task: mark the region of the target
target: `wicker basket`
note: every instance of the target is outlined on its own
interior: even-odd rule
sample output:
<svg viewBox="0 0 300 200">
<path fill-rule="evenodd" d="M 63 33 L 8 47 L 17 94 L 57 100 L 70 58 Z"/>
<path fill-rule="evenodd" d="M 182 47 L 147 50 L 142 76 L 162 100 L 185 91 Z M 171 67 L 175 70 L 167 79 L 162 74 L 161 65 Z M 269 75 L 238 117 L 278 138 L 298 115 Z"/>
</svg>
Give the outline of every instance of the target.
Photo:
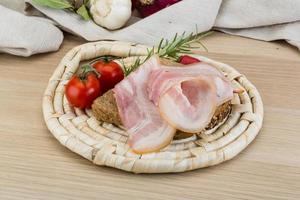
<svg viewBox="0 0 300 200">
<path fill-rule="evenodd" d="M 124 63 L 133 62 L 135 56 L 146 56 L 148 47 L 137 44 L 113 41 L 99 41 L 101 42 L 89 43 L 76 47 L 66 54 L 51 77 L 48 85 L 43 97 L 43 110 L 44 118 L 48 128 L 61 144 L 80 155 L 98 165 L 108 166 L 136 173 L 153 173 L 182 172 L 215 165 L 230 159 L 237 155 L 240 152 L 256 137 L 262 125 L 263 119 L 263 106 L 261 98 L 255 86 L 250 83 L 247 78 L 228 65 L 214 61 L 198 55 L 192 55 L 220 69 L 231 81 L 235 88 L 243 88 L 245 92 L 234 95 L 232 112 L 224 123 L 213 132 L 204 132 L 189 138 L 179 140 L 175 140 L 167 147 L 159 152 L 147 154 L 139 155 L 132 152 L 126 143 L 128 136 L 124 130 L 111 124 L 97 121 L 93 116 L 91 110 L 83 110 L 71 107 L 65 97 L 64 92 L 64 86 L 77 69 L 81 61 L 88 60 L 104 55 L 112 55 L 122 57 L 127 57 Z"/>
</svg>

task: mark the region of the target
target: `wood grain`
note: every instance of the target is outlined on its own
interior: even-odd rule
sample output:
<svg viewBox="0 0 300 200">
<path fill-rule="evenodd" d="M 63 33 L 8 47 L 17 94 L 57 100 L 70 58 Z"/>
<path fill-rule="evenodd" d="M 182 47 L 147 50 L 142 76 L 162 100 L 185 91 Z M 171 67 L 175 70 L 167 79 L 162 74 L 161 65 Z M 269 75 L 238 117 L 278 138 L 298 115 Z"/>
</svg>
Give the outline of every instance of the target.
<svg viewBox="0 0 300 200">
<path fill-rule="evenodd" d="M 0 183 L 0 200 L 43 199 L 154 199 L 161 200 L 172 199 L 176 200 L 191 199 L 299 199 L 300 193 L 300 150 L 299 146 L 300 136 L 300 53 L 294 48 L 282 42 L 269 43 L 217 33 L 203 40 L 210 52 L 200 52 L 206 56 L 230 64 L 246 75 L 258 88 L 262 96 L 265 107 L 265 119 L 263 129 L 256 139 L 249 147 L 233 160 L 217 166 L 180 174 L 136 175 L 109 168 L 95 166 L 88 161 L 71 152 L 59 144 L 48 131 L 43 121 L 41 109 L 41 99 L 49 77 L 64 54 L 72 47 L 84 42 L 68 34 L 59 52 L 38 55 L 28 58 L 22 58 L 1 54 L 0 59 Z"/>
</svg>

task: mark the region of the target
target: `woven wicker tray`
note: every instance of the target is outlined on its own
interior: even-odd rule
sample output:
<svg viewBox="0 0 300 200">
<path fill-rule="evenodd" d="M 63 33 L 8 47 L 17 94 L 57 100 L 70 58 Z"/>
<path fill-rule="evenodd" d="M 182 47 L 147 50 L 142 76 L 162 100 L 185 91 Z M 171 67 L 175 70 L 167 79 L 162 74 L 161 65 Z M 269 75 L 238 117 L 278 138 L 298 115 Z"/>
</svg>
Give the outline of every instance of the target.
<svg viewBox="0 0 300 200">
<path fill-rule="evenodd" d="M 215 165 L 230 159 L 237 155 L 240 152 L 256 137 L 262 125 L 263 117 L 263 106 L 261 98 L 255 86 L 248 81 L 247 78 L 228 65 L 214 61 L 198 55 L 192 55 L 218 68 L 229 78 L 235 88 L 243 88 L 245 92 L 234 95 L 232 112 L 224 123 L 213 132 L 200 133 L 192 137 L 180 140 L 175 140 L 167 147 L 159 152 L 141 155 L 137 155 L 131 151 L 126 143 L 128 137 L 125 131 L 111 124 L 100 122 L 93 117 L 91 110 L 83 110 L 71 107 L 65 97 L 64 92 L 64 86 L 77 69 L 81 61 L 93 59 L 99 56 L 106 55 L 112 55 L 122 57 L 129 57 L 125 60 L 125 64 L 133 61 L 135 56 L 146 56 L 148 47 L 136 44 L 113 41 L 99 41 L 101 42 L 89 43 L 76 47 L 67 53 L 60 63 L 50 79 L 43 97 L 43 112 L 45 121 L 49 130 L 61 144 L 78 154 L 98 165 L 108 166 L 136 173 L 153 173 L 182 172 Z"/>
</svg>

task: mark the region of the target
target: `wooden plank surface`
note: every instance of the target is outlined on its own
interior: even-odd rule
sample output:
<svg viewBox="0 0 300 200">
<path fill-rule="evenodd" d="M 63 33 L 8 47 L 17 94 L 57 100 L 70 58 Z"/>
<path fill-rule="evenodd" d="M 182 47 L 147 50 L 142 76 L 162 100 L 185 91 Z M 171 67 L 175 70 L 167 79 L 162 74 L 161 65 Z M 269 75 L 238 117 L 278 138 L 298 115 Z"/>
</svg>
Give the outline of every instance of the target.
<svg viewBox="0 0 300 200">
<path fill-rule="evenodd" d="M 175 174 L 147 175 L 136 175 L 109 168 L 95 166 L 88 161 L 71 152 L 56 141 L 47 129 L 43 121 L 41 107 L 42 95 L 49 77 L 64 54 L 73 47 L 85 42 L 68 34 L 61 48 L 58 52 L 33 56 L 29 58 L 22 58 L 0 53 L 0 199 L 6 200 L 45 199 L 131 199 L 167 200 L 200 199 L 282 199 L 295 200 L 300 198 L 300 81 L 300 52 L 283 42 L 270 43 L 217 33 L 203 40 L 210 52 L 200 52 L 206 56 L 230 64 L 248 77 L 258 88 L 262 96 L 265 107 L 265 118 L 263 128 L 257 138 L 249 147 L 233 160 L 217 166 L 185 173 Z"/>
</svg>

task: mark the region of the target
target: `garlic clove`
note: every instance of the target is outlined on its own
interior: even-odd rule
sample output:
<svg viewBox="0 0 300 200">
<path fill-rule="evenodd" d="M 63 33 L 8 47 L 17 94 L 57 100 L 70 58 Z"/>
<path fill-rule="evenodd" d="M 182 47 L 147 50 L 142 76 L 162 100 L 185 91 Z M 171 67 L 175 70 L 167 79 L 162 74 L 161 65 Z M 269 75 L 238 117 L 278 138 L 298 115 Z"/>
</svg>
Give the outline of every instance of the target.
<svg viewBox="0 0 300 200">
<path fill-rule="evenodd" d="M 131 0 L 92 0 L 91 2 L 90 13 L 91 13 L 94 20 L 97 24 L 108 29 L 113 30 L 120 28 L 125 25 L 128 20 L 131 16 Z"/>
</svg>

